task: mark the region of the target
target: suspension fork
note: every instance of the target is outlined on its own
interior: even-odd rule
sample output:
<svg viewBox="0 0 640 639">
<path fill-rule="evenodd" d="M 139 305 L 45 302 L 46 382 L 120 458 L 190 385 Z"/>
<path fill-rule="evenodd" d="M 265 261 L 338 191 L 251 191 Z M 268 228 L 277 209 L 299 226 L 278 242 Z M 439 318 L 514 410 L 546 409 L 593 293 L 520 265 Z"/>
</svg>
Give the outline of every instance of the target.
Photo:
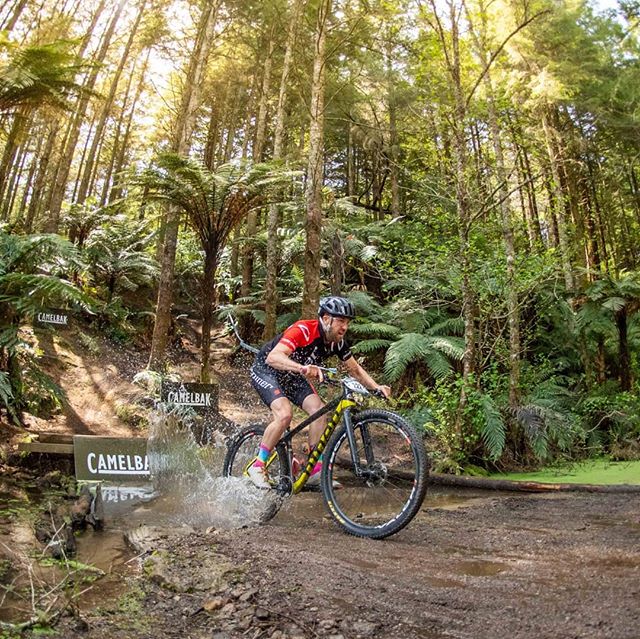
<svg viewBox="0 0 640 639">
<path fill-rule="evenodd" d="M 362 469 L 359 456 L 357 450 L 357 446 L 356 437 L 354 429 L 354 425 L 350 409 L 346 409 L 343 418 L 344 421 L 351 454 L 354 471 L 357 477 L 361 477 L 367 472 Z M 363 446 L 367 465 L 371 466 L 374 461 L 373 449 L 367 425 L 363 423 L 359 427 L 361 433 Z"/>
</svg>

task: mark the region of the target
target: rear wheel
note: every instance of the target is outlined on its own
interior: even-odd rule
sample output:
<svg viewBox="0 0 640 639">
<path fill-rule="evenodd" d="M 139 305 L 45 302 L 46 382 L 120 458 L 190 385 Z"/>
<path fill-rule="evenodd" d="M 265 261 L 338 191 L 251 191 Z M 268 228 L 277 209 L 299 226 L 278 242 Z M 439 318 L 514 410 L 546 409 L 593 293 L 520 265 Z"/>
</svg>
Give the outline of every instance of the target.
<svg viewBox="0 0 640 639">
<path fill-rule="evenodd" d="M 345 425 L 336 431 L 327 446 L 321 481 L 325 503 L 336 522 L 349 533 L 358 536 L 381 539 L 397 532 L 407 525 L 419 510 L 426 494 L 429 463 L 422 441 L 412 426 L 399 416 L 388 411 L 371 409 L 353 415 L 353 429 L 354 437 L 353 452 Z M 358 460 L 362 473 L 360 477 L 356 475 L 352 460 L 352 451 Z M 339 482 L 341 489 L 334 485 L 334 481 Z"/>
<path fill-rule="evenodd" d="M 266 427 L 261 424 L 256 424 L 244 428 L 230 441 L 223 465 L 223 475 L 230 477 L 243 477 L 245 471 L 255 460 Z M 274 488 L 279 488 L 284 479 L 290 479 L 289 462 L 286 450 L 283 445 L 277 445 L 267 463 L 267 470 L 269 481 Z"/>
<path fill-rule="evenodd" d="M 265 429 L 265 425 L 257 424 L 246 427 L 233 437 L 229 443 L 223 466 L 223 476 L 228 477 L 244 478 L 247 482 L 251 482 L 244 474 L 245 470 L 252 464 L 256 457 Z M 260 519 L 263 523 L 276 515 L 282 503 L 282 497 L 291 493 L 291 481 L 287 451 L 283 445 L 277 445 L 267 463 L 267 471 L 270 483 L 273 487 L 273 491 L 264 491 L 270 499 L 266 499 L 265 511 L 261 514 Z"/>
</svg>

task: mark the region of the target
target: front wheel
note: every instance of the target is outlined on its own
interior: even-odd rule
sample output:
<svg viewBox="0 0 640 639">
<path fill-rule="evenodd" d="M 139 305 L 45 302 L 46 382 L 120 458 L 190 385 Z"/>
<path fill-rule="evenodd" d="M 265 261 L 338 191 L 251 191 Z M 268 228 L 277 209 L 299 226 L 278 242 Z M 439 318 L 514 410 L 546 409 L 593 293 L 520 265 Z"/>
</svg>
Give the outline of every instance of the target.
<svg viewBox="0 0 640 639">
<path fill-rule="evenodd" d="M 429 463 L 422 441 L 411 425 L 398 415 L 384 410 L 370 409 L 353 415 L 353 451 L 345 425 L 336 431 L 327 445 L 321 483 L 325 502 L 334 520 L 347 532 L 357 536 L 381 539 L 396 533 L 409 523 L 419 510 L 425 497 L 427 487 Z M 353 462 L 353 456 L 358 460 L 361 474 L 356 474 Z"/>
</svg>

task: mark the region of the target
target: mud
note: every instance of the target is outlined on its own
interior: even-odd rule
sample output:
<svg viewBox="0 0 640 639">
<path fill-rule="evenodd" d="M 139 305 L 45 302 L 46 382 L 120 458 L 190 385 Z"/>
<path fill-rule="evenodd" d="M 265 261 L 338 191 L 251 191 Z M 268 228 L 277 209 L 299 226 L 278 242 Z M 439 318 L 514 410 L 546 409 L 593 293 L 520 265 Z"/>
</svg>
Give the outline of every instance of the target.
<svg viewBox="0 0 640 639">
<path fill-rule="evenodd" d="M 236 530 L 166 528 L 154 531 L 137 547 L 139 569 L 122 580 L 120 589 L 97 608 L 83 604 L 78 616 L 61 618 L 54 636 L 110 638 L 123 637 L 240 638 L 342 637 L 465 638 L 489 637 L 510 639 L 579 638 L 636 639 L 640 634 L 640 501 L 638 496 L 565 494 L 523 496 L 468 494 L 431 493 L 427 507 L 406 530 L 384 541 L 372 541 L 346 536 L 327 517 L 318 494 L 300 495 L 266 526 Z"/>
</svg>

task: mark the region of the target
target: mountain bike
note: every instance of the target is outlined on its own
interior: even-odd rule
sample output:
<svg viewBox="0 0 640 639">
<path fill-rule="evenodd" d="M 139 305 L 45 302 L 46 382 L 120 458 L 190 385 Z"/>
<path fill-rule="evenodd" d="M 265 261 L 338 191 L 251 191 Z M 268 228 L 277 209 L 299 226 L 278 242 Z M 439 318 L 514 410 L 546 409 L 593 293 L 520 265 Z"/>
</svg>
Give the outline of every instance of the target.
<svg viewBox="0 0 640 639">
<path fill-rule="evenodd" d="M 406 526 L 418 512 L 426 494 L 430 464 L 421 438 L 410 424 L 393 412 L 377 408 L 361 409 L 367 398 L 379 394 L 369 390 L 352 377 L 335 378 L 336 370 L 323 368 L 327 374 L 324 383 L 338 387 L 342 391 L 321 409 L 290 430 L 285 431 L 266 463 L 269 480 L 277 494 L 282 498 L 301 492 L 320 456 L 324 453 L 320 485 L 324 501 L 333 520 L 346 532 L 356 536 L 380 539 L 393 535 Z M 223 468 L 223 475 L 241 477 L 254 461 L 265 430 L 264 425 L 253 425 L 244 428 L 229 441 Z M 293 438 L 316 419 L 328 413 L 333 413 L 319 442 L 298 474 L 294 474 Z M 276 514 L 281 500 L 276 500 L 277 506 L 268 511 L 268 519 Z"/>
</svg>

